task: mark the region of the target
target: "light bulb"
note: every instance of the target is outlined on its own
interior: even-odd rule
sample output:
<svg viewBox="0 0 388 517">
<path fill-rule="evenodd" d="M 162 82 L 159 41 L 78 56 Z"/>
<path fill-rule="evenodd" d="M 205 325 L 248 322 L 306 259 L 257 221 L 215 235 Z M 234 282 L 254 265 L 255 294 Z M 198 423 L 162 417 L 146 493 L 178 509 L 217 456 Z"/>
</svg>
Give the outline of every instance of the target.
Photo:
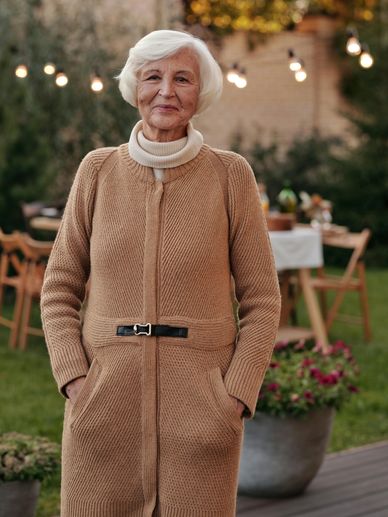
<svg viewBox="0 0 388 517">
<path fill-rule="evenodd" d="M 302 68 L 302 64 L 300 59 L 297 58 L 293 50 L 291 49 L 288 50 L 289 62 L 289 69 L 294 72 L 295 72 L 301 69 Z"/>
<path fill-rule="evenodd" d="M 307 78 L 307 74 L 304 68 L 302 68 L 296 72 L 295 73 L 295 78 L 297 82 L 302 82 Z"/>
<path fill-rule="evenodd" d="M 361 52 L 361 46 L 359 41 L 357 37 L 353 36 L 350 36 L 347 41 L 346 46 L 346 50 L 349 55 L 355 56 L 360 54 Z"/>
<path fill-rule="evenodd" d="M 294 72 L 295 72 L 299 71 L 302 67 L 301 63 L 300 63 L 299 59 L 295 58 L 291 60 L 290 59 L 289 66 L 290 70 Z"/>
<path fill-rule="evenodd" d="M 52 75 L 55 73 L 56 69 L 55 65 L 53 63 L 49 62 L 47 62 L 44 66 L 43 71 L 44 69 L 44 73 L 45 73 L 48 75 Z"/>
<path fill-rule="evenodd" d="M 238 72 L 238 76 L 235 81 L 235 85 L 239 88 L 245 88 L 247 85 L 246 70 L 245 68 L 241 68 L 239 74 Z"/>
<path fill-rule="evenodd" d="M 66 86 L 68 83 L 68 78 L 66 74 L 65 74 L 63 70 L 58 70 L 57 75 L 56 73 L 55 81 L 57 85 L 57 86 L 62 87 Z"/>
<path fill-rule="evenodd" d="M 235 84 L 236 78 L 237 80 L 239 76 L 238 71 L 238 65 L 235 63 L 229 70 L 227 73 L 227 79 L 230 83 Z"/>
<path fill-rule="evenodd" d="M 101 77 L 97 74 L 93 76 L 91 82 L 91 89 L 95 92 L 97 93 L 103 90 L 104 86 Z"/>
<path fill-rule="evenodd" d="M 361 53 L 359 60 L 360 65 L 364 68 L 369 68 L 373 65 L 374 61 L 373 57 L 372 56 L 369 51 L 369 48 L 367 44 L 363 44 L 361 47 L 362 52 Z"/>
<path fill-rule="evenodd" d="M 28 74 L 28 70 L 27 66 L 23 64 L 20 64 L 16 67 L 15 71 L 15 75 L 20 78 L 25 78 Z"/>
<path fill-rule="evenodd" d="M 245 88 L 247 85 L 247 79 L 243 76 L 238 76 L 234 84 L 239 88 Z"/>
</svg>

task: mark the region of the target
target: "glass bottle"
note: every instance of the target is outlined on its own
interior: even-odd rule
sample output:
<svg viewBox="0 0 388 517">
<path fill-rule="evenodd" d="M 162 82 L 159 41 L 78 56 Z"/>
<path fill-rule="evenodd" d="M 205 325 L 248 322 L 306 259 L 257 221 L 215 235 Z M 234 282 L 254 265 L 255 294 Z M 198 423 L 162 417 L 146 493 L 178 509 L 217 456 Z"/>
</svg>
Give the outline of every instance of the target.
<svg viewBox="0 0 388 517">
<path fill-rule="evenodd" d="M 277 201 L 279 202 L 280 208 L 281 213 L 296 213 L 297 205 L 298 201 L 295 192 L 291 188 L 289 181 L 284 182 L 284 186 L 280 192 L 277 197 Z"/>
<path fill-rule="evenodd" d="M 258 188 L 260 196 L 261 203 L 264 213 L 267 215 L 269 211 L 269 200 L 268 196 L 266 192 L 266 187 L 264 183 L 259 182 L 258 184 Z"/>
</svg>

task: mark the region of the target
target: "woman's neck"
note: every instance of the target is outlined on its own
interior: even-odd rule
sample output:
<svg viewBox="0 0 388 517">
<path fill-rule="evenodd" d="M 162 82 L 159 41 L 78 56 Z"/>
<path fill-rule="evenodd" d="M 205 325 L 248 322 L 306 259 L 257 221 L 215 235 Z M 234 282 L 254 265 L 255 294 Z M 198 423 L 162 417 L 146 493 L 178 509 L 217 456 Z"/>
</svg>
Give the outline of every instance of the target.
<svg viewBox="0 0 388 517">
<path fill-rule="evenodd" d="M 179 127 L 171 129 L 162 129 L 154 127 L 149 125 L 143 121 L 143 129 L 142 127 L 143 135 L 149 140 L 155 142 L 168 142 L 180 139 L 187 136 L 187 127 Z"/>
</svg>

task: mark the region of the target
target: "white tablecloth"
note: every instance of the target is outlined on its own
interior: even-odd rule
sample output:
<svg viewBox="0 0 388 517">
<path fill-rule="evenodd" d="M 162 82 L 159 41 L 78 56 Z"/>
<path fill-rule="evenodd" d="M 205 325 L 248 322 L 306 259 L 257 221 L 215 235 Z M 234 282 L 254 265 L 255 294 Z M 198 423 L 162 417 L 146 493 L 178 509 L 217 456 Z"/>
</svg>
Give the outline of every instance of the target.
<svg viewBox="0 0 388 517">
<path fill-rule="evenodd" d="M 311 268 L 315 268 L 323 265 L 323 255 L 321 233 L 319 229 L 307 228 L 296 228 L 290 231 L 281 231 L 269 232 L 270 239 L 275 259 L 276 269 L 280 271 L 288 269 Z"/>
</svg>

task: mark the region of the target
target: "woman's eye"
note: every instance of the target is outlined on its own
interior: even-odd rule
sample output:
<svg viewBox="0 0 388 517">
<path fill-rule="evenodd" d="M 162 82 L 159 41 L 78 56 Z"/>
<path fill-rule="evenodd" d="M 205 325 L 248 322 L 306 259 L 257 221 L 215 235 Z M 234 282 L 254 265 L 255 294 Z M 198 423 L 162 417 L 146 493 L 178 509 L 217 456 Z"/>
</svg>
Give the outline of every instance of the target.
<svg viewBox="0 0 388 517">
<path fill-rule="evenodd" d="M 146 77 L 146 80 L 158 80 L 159 78 L 159 76 L 155 75 L 150 75 L 152 76 Z"/>
<path fill-rule="evenodd" d="M 178 77 L 175 79 L 179 82 L 186 82 L 188 81 L 187 78 L 183 77 Z"/>
</svg>

